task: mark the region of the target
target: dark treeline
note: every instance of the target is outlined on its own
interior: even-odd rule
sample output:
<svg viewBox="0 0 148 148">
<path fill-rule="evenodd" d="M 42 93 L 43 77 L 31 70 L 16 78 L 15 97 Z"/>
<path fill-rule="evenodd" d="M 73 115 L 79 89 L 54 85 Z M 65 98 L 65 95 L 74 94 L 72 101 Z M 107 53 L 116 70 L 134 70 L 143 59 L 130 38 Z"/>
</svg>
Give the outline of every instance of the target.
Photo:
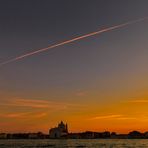
<svg viewBox="0 0 148 148">
<path fill-rule="evenodd" d="M 12 134 L 8 133 L 0 133 L 0 139 L 45 139 L 49 138 L 49 135 L 45 134 L 41 133 L 43 132 L 40 132 L 36 133 L 12 133 L 14 134 L 10 133 Z"/>
<path fill-rule="evenodd" d="M 97 132 L 85 131 L 87 132 L 79 133 L 69 133 L 67 136 L 67 138 L 71 138 L 86 139 L 148 139 L 148 132 L 143 133 L 136 131 L 129 132 L 128 134 L 118 134 L 115 132 L 107 132 L 109 131 L 103 132 Z"/>
<path fill-rule="evenodd" d="M 142 133 L 138 131 L 134 131 L 130 132 L 127 134 L 118 134 L 114 132 L 107 132 L 109 131 L 103 132 L 99 132 L 85 131 L 87 132 L 77 133 L 68 133 L 67 135 L 61 136 L 60 140 L 61 139 L 148 139 L 148 132 Z M 39 133 L 12 133 L 14 134 L 6 133 L 0 133 L 0 139 L 49 139 L 50 136 L 48 134 L 44 134 L 41 132 L 37 132 Z"/>
</svg>

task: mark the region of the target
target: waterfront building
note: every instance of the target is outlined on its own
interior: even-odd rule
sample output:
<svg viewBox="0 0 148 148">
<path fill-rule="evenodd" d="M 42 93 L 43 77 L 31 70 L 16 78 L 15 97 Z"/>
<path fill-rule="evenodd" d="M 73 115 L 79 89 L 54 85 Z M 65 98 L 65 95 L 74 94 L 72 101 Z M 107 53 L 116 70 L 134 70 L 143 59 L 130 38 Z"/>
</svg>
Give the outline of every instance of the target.
<svg viewBox="0 0 148 148">
<path fill-rule="evenodd" d="M 62 120 L 58 125 L 59 126 L 50 129 L 49 132 L 49 137 L 52 138 L 59 138 L 66 137 L 68 134 L 68 128 L 67 124 L 64 124 Z"/>
</svg>

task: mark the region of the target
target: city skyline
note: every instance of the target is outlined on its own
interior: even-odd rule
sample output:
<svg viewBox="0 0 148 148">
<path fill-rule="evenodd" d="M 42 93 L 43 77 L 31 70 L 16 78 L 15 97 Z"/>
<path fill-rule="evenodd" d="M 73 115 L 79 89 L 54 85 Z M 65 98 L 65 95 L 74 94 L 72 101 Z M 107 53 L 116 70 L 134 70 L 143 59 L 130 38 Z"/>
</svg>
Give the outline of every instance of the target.
<svg viewBox="0 0 148 148">
<path fill-rule="evenodd" d="M 132 0 L 130 1 L 114 0 L 109 1 L 105 0 L 81 1 L 70 0 L 72 1 L 64 0 L 60 2 L 57 0 L 46 1 L 36 0 L 24 1 L 14 0 L 13 2 L 9 0 L 3 1 L 0 2 L 0 16 L 1 20 L 0 27 L 0 65 L 3 64 L 0 68 L 0 132 L 15 132 L 42 131 L 48 134 L 48 129 L 55 125 L 59 120 L 63 120 L 70 124 L 71 132 L 92 131 L 115 131 L 119 133 L 127 133 L 134 130 L 143 131 L 148 131 L 148 113 L 147 109 L 148 105 L 148 70 L 147 66 L 148 62 L 148 45 L 147 41 L 148 35 L 148 2 L 144 0 L 139 1 Z M 45 49 L 52 45 L 58 46 L 58 43 L 64 45 L 33 56 L 28 56 L 41 49 Z M 111 28 L 101 34 L 85 38 L 88 34 Z M 136 21 L 145 18 L 145 19 L 120 28 L 123 24 L 132 21 Z M 118 27 L 119 24 L 119 28 L 112 30 L 112 27 Z M 4 66 L 3 62 L 8 63 Z"/>
</svg>

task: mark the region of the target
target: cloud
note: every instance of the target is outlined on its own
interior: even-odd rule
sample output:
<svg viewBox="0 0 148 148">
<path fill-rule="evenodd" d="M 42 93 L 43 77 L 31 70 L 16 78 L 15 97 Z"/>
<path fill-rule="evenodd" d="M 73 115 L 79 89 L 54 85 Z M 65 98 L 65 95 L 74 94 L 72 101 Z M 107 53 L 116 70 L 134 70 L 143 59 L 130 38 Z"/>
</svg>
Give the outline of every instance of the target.
<svg viewBox="0 0 148 148">
<path fill-rule="evenodd" d="M 21 118 L 29 114 L 30 113 L 3 113 L 5 114 L 0 114 L 0 117 L 3 118 Z"/>
<path fill-rule="evenodd" d="M 74 109 L 85 107 L 84 105 L 75 104 L 62 102 L 51 101 L 47 100 L 37 99 L 25 99 L 13 98 L 11 99 L 6 99 L 0 102 L 0 108 L 2 107 L 2 109 L 0 109 L 1 112 L 0 114 L 0 118 L 14 119 L 29 120 L 43 118 L 47 117 L 51 113 L 57 111 L 61 111 L 65 110 Z"/>
<path fill-rule="evenodd" d="M 130 117 L 125 115 L 117 114 L 111 114 L 113 115 L 108 115 L 98 116 L 90 118 L 88 119 L 91 120 L 97 120 L 101 119 L 99 120 L 103 119 L 108 120 L 108 119 L 119 120 L 136 120 L 143 119 L 143 117 L 134 117 L 130 116 Z"/>
<path fill-rule="evenodd" d="M 49 108 L 50 106 L 49 107 L 49 102 L 44 100 L 37 100 L 23 99 L 15 99 L 11 101 L 10 100 L 9 105 L 16 106 L 28 107 L 35 108 Z"/>
<path fill-rule="evenodd" d="M 133 117 L 120 117 L 115 119 L 119 120 L 137 120 L 137 118 Z"/>
<path fill-rule="evenodd" d="M 120 115 L 116 114 L 112 114 L 114 115 L 110 115 L 98 116 L 91 118 L 88 120 L 92 120 L 105 119 L 109 119 L 122 117 L 122 115 L 118 114 Z"/>
<path fill-rule="evenodd" d="M 39 113 L 33 116 L 36 118 L 41 118 L 46 116 L 48 114 L 45 112 L 41 113 Z"/>
<path fill-rule="evenodd" d="M 148 99 L 138 99 L 134 100 L 130 100 L 127 102 L 132 103 L 148 103 Z"/>
<path fill-rule="evenodd" d="M 33 99 L 10 99 L 12 100 L 8 99 L 10 100 L 6 100 L 0 103 L 0 106 L 9 106 L 14 107 L 12 106 L 17 107 L 24 107 L 31 108 L 50 109 L 59 109 L 63 110 L 61 109 L 66 109 L 68 108 L 80 106 L 81 105 L 67 103 L 61 102 L 57 102 L 45 100 Z"/>
<path fill-rule="evenodd" d="M 126 120 L 124 121 L 129 120 L 136 122 L 148 122 L 148 116 L 146 115 L 132 116 L 125 115 L 121 114 L 123 115 L 119 114 L 113 114 L 111 115 L 107 115 L 97 116 L 87 119 L 90 120 L 101 120 L 99 121 L 104 120 L 112 120 L 116 121 L 114 120 L 119 121 L 117 120 L 121 121 L 119 120 L 123 121 Z"/>
<path fill-rule="evenodd" d="M 86 96 L 87 92 L 83 91 L 78 91 L 78 93 L 77 91 L 75 95 L 79 97 L 81 97 Z"/>
<path fill-rule="evenodd" d="M 27 118 L 25 119 L 36 118 L 41 118 L 46 116 L 48 114 L 45 112 L 23 112 L 19 113 L 21 112 L 17 113 L 19 112 L 16 112 L 12 113 L 6 113 L 0 114 L 0 118 L 19 118 L 23 119 Z"/>
</svg>

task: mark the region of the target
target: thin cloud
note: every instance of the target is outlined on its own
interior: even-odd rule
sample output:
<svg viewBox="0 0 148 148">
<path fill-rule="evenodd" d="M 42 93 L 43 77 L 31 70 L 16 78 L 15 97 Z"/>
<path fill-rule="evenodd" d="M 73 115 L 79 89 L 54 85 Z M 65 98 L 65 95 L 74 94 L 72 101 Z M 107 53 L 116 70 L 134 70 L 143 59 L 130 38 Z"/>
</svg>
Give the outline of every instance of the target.
<svg viewBox="0 0 148 148">
<path fill-rule="evenodd" d="M 14 119 L 19 118 L 23 119 L 28 118 L 26 119 L 33 118 L 41 118 L 46 116 L 48 114 L 45 112 L 20 112 L 22 113 L 18 112 L 20 113 L 14 112 L 16 113 L 6 113 L 0 114 L 0 118 L 16 118 Z"/>
<path fill-rule="evenodd" d="M 133 103 L 148 103 L 148 100 L 146 99 L 139 99 L 135 100 L 130 100 L 126 102 Z"/>
<path fill-rule="evenodd" d="M 79 97 L 81 97 L 86 96 L 87 92 L 83 91 L 79 91 L 78 93 L 77 91 L 75 95 Z"/>
<path fill-rule="evenodd" d="M 39 113 L 33 116 L 36 118 L 41 118 L 47 116 L 47 113 L 45 112 L 41 113 Z"/>
<path fill-rule="evenodd" d="M 118 114 L 113 114 L 111 115 L 98 116 L 94 117 L 88 119 L 91 120 L 101 120 L 102 119 L 109 120 L 107 119 L 111 120 L 109 119 L 118 120 L 130 120 L 143 121 L 141 122 L 146 121 L 148 121 L 148 116 L 139 116 L 133 117 L 135 116 L 130 116 Z"/>
<path fill-rule="evenodd" d="M 123 115 L 118 114 L 115 114 L 111 115 L 97 116 L 89 119 L 92 120 L 105 119 L 109 119 L 122 117 Z"/>
<path fill-rule="evenodd" d="M 53 110 L 60 109 L 65 109 L 73 107 L 80 107 L 80 105 L 78 104 L 73 104 L 62 102 L 57 102 L 45 100 L 37 99 L 10 99 L 12 100 L 8 99 L 10 100 L 5 100 L 5 101 L 0 103 L 0 106 L 9 106 L 14 107 L 12 106 L 19 107 L 35 108 L 42 109 L 55 109 Z"/>
<path fill-rule="evenodd" d="M 18 106 L 26 107 L 39 108 L 49 108 L 50 106 L 49 102 L 44 100 L 37 100 L 23 99 L 14 99 L 16 100 L 12 100 L 10 103 L 11 105 Z"/>
<path fill-rule="evenodd" d="M 120 117 L 115 119 L 119 120 L 137 120 L 137 118 L 133 117 Z"/>
<path fill-rule="evenodd" d="M 3 113 L 5 114 L 0 114 L 0 117 L 3 118 L 21 118 L 28 115 L 29 114 L 31 113 Z"/>
</svg>

